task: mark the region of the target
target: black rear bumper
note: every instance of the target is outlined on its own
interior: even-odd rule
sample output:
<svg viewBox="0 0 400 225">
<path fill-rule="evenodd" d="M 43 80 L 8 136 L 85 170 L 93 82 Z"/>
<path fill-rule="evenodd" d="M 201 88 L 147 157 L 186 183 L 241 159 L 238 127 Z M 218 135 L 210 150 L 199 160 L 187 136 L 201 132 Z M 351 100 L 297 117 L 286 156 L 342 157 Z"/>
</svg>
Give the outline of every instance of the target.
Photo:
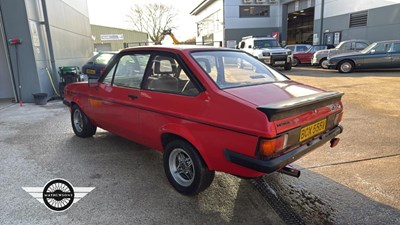
<svg viewBox="0 0 400 225">
<path fill-rule="evenodd" d="M 225 149 L 224 153 L 227 160 L 231 162 L 247 168 L 253 169 L 253 170 L 265 173 L 271 173 L 278 170 L 302 157 L 304 155 L 321 146 L 327 142 L 334 138 L 341 133 L 342 133 L 343 129 L 341 126 L 337 126 L 337 127 L 330 131 L 322 135 L 318 138 L 306 144 L 295 149 L 288 153 L 273 159 L 268 160 L 264 160 L 258 159 L 245 155 L 238 153 L 228 149 Z"/>
</svg>

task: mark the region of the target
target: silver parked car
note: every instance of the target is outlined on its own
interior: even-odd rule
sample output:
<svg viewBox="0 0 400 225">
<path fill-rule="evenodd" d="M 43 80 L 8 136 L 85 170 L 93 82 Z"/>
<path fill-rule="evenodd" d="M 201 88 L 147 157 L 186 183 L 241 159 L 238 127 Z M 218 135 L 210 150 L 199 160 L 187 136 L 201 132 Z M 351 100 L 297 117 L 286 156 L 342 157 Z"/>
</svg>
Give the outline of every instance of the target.
<svg viewBox="0 0 400 225">
<path fill-rule="evenodd" d="M 336 69 L 342 73 L 349 73 L 356 69 L 369 69 L 392 68 L 400 68 L 400 40 L 393 40 L 391 41 L 384 41 L 376 42 L 372 44 L 363 50 L 359 52 L 347 53 L 336 55 L 332 57 L 328 58 L 329 68 Z"/>
<path fill-rule="evenodd" d="M 352 52 L 356 52 L 364 49 L 369 45 L 367 41 L 361 40 L 346 40 L 348 41 L 343 41 L 338 44 L 335 48 L 326 50 L 321 50 L 314 53 L 311 63 L 313 65 L 318 65 L 325 69 L 329 68 L 328 67 L 328 57 L 331 57 L 335 55 L 345 53 Z"/>
</svg>

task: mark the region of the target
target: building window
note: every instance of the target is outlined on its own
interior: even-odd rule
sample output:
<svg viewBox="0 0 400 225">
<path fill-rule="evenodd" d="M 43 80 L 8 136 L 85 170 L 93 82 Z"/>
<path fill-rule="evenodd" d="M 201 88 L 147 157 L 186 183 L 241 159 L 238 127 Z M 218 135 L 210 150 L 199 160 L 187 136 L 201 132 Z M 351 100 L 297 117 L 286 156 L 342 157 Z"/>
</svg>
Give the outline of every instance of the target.
<svg viewBox="0 0 400 225">
<path fill-rule="evenodd" d="M 269 11 L 269 6 L 265 5 L 266 6 L 240 6 L 239 9 L 240 10 L 239 15 L 241 18 L 244 17 L 269 17 L 270 9 Z"/>
<path fill-rule="evenodd" d="M 350 28 L 354 27 L 358 27 L 367 26 L 368 12 L 369 11 L 361 11 L 363 12 L 359 12 L 350 14 L 350 24 L 349 26 Z"/>
</svg>

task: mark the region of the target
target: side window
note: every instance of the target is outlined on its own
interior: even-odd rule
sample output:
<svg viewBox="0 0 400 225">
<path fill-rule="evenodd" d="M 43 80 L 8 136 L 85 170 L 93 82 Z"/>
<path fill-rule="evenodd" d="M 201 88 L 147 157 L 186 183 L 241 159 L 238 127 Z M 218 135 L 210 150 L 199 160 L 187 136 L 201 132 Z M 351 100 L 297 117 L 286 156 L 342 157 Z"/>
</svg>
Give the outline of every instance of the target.
<svg viewBox="0 0 400 225">
<path fill-rule="evenodd" d="M 189 95 L 193 96 L 198 94 L 199 92 L 187 74 L 173 57 L 157 55 L 151 63 L 151 73 L 147 77 L 145 82 L 144 89 L 177 94 L 185 95 Z"/>
<path fill-rule="evenodd" d="M 241 49 L 245 48 L 245 42 L 243 41 L 241 41 L 239 45 L 240 50 Z"/>
<path fill-rule="evenodd" d="M 345 50 L 351 50 L 352 48 L 352 43 L 350 42 L 343 44 L 342 49 Z"/>
<path fill-rule="evenodd" d="M 307 46 L 298 46 L 297 49 L 298 47 L 297 51 L 300 52 L 304 52 L 308 50 Z"/>
<path fill-rule="evenodd" d="M 286 48 L 291 50 L 293 53 L 295 49 L 295 46 L 287 46 Z"/>
<path fill-rule="evenodd" d="M 379 43 L 381 44 L 377 44 L 375 47 L 375 49 L 374 47 L 376 53 L 384 53 L 388 52 L 390 48 L 390 44 L 386 43 Z"/>
<path fill-rule="evenodd" d="M 393 44 L 393 48 L 392 52 L 400 53 L 400 43 L 395 43 Z"/>
<path fill-rule="evenodd" d="M 150 57 L 150 54 L 134 54 L 132 55 L 125 55 L 120 58 L 116 68 L 113 83 L 113 85 L 117 86 L 133 88 L 140 88 L 141 83 L 143 78 L 145 69 L 148 61 Z"/>
<path fill-rule="evenodd" d="M 365 49 L 368 45 L 364 43 L 358 42 L 356 42 L 356 50 L 361 50 Z"/>
</svg>

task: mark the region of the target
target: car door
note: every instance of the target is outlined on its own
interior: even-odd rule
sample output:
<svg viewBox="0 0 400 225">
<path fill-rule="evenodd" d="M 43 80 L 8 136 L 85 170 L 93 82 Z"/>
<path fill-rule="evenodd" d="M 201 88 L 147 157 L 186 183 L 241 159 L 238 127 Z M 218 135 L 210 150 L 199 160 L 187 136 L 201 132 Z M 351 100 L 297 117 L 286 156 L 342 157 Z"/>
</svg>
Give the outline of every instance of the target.
<svg viewBox="0 0 400 225">
<path fill-rule="evenodd" d="M 391 56 L 391 63 L 390 67 L 393 68 L 400 68 L 400 42 L 396 43 L 397 42 L 393 43 L 392 48 L 390 52 Z"/>
<path fill-rule="evenodd" d="M 110 131 L 124 137 L 135 141 L 140 140 L 140 125 L 138 119 L 138 103 L 140 100 L 140 87 L 143 79 L 145 68 L 150 57 L 149 53 L 128 52 L 120 56 L 106 76 L 99 81 L 99 85 L 95 90 L 91 97 L 94 106 L 91 113 L 102 128 Z"/>
<path fill-rule="evenodd" d="M 391 55 L 389 51 L 391 47 L 391 43 L 378 43 L 367 55 L 366 53 L 364 60 L 362 69 L 363 68 L 372 68 L 370 69 L 377 68 L 386 68 L 390 67 L 391 63 Z"/>
<path fill-rule="evenodd" d="M 158 149 L 162 148 L 156 144 L 160 144 L 160 133 L 166 124 L 177 124 L 190 114 L 194 114 L 200 110 L 201 104 L 196 104 L 203 101 L 198 99 L 200 84 L 194 76 L 188 69 L 181 59 L 175 55 L 166 53 L 157 52 L 153 55 L 144 79 L 140 98 L 141 110 L 139 116 L 139 121 L 141 121 L 141 140 L 143 144 Z"/>
</svg>

